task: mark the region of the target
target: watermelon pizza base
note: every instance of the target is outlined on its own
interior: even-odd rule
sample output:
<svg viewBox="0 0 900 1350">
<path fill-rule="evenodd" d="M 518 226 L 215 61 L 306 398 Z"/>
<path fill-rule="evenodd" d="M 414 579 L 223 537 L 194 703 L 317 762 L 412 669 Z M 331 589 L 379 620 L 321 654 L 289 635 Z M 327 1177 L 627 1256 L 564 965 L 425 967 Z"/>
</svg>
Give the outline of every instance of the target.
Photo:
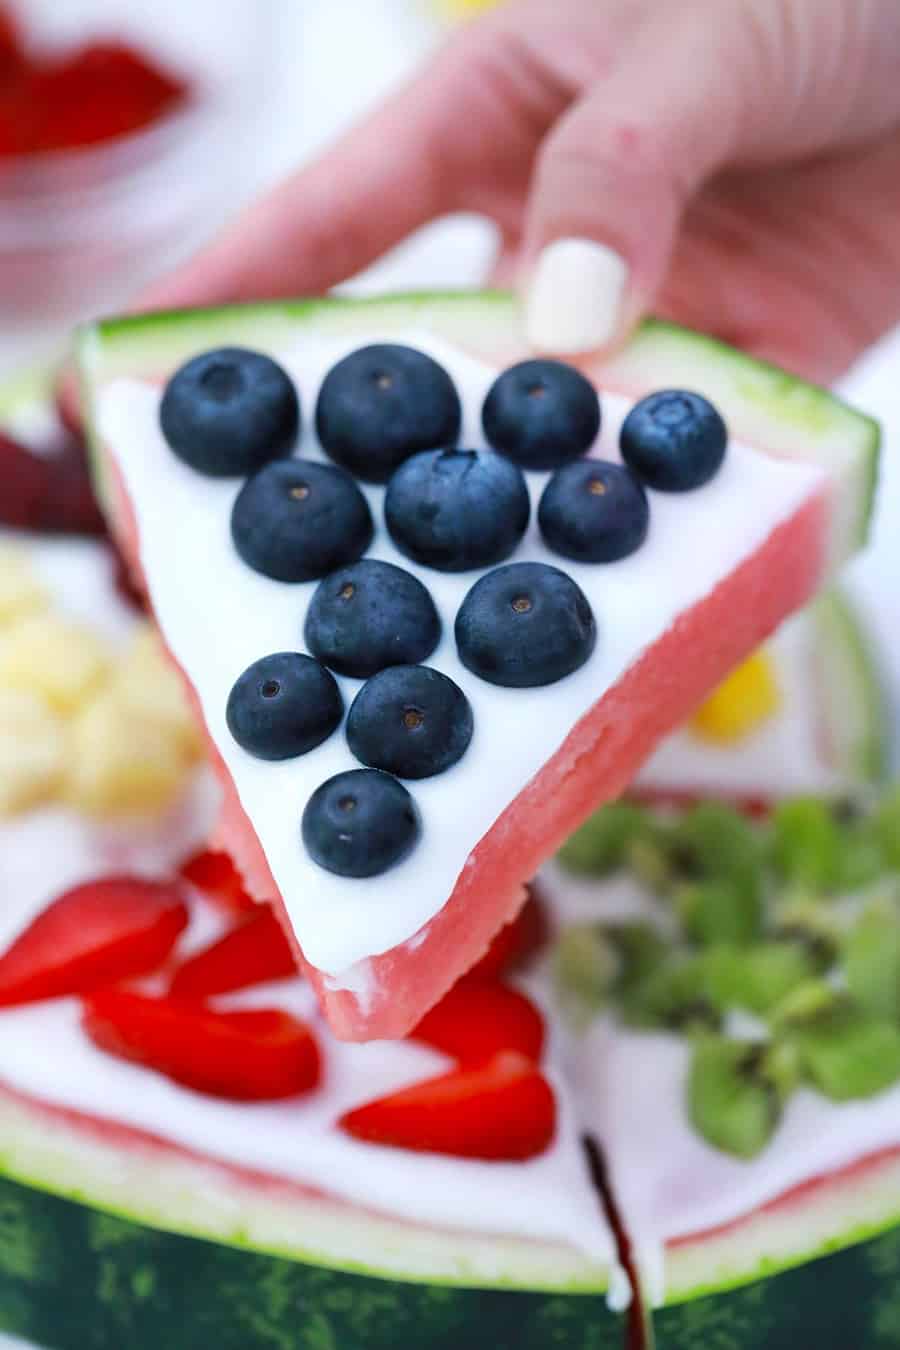
<svg viewBox="0 0 900 1350">
<path fill-rule="evenodd" d="M 556 750 L 475 844 L 450 894 L 399 940 L 369 942 L 361 958 L 335 968 L 332 962 L 307 963 L 335 1033 L 350 1040 L 400 1036 L 482 954 L 494 932 L 518 910 L 524 882 L 599 802 L 622 791 L 660 737 L 686 717 L 708 691 L 791 611 L 803 603 L 825 578 L 863 539 L 870 510 L 878 443 L 877 427 L 821 392 L 712 342 L 664 324 L 650 323 L 612 363 L 588 371 L 602 389 L 634 397 L 651 389 L 681 384 L 700 389 L 719 405 L 737 439 L 821 471 L 820 485 L 696 603 L 683 610 L 570 730 Z M 190 354 L 235 342 L 282 355 L 303 338 L 358 341 L 415 333 L 431 337 L 499 367 L 523 355 L 516 306 L 509 296 L 456 294 L 359 301 L 303 301 L 225 310 L 115 320 L 88 328 L 81 337 L 80 360 L 100 487 L 112 525 L 133 565 L 139 568 L 142 549 L 133 503 L 124 490 L 121 466 L 104 443 L 101 426 L 105 392 L 121 380 L 162 381 Z M 278 894 L 266 856 L 228 771 L 220 835 L 255 895 Z"/>
</svg>

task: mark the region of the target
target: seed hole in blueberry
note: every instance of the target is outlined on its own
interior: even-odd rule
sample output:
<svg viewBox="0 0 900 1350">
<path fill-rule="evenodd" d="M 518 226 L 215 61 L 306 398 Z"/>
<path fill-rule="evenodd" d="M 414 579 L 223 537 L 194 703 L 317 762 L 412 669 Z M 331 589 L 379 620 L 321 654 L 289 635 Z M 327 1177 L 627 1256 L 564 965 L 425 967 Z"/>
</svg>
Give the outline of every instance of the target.
<svg viewBox="0 0 900 1350">
<path fill-rule="evenodd" d="M 356 809 L 357 801 L 355 797 L 347 795 L 339 799 L 338 806 L 340 810 L 346 814 L 350 814 Z"/>
<path fill-rule="evenodd" d="M 276 697 L 280 693 L 281 689 L 280 681 L 272 680 L 267 680 L 261 687 L 261 693 L 264 698 L 269 699 Z"/>
<path fill-rule="evenodd" d="M 532 399 L 541 399 L 546 393 L 546 387 L 543 383 L 537 382 L 528 387 L 527 392 L 528 397 Z"/>
<path fill-rule="evenodd" d="M 351 583 L 346 583 L 341 589 L 339 593 L 341 599 L 348 600 L 354 597 L 355 591 L 355 586 Z"/>
<path fill-rule="evenodd" d="M 379 389 L 386 390 L 393 388 L 393 379 L 392 375 L 386 372 L 377 372 L 373 377 L 374 382 Z"/>
<path fill-rule="evenodd" d="M 224 402 L 233 398 L 242 390 L 244 382 L 240 371 L 235 365 L 223 363 L 210 365 L 203 373 L 200 382 L 205 392 L 211 397 Z"/>
<path fill-rule="evenodd" d="M 512 607 L 515 612 L 521 614 L 529 612 L 532 607 L 532 602 L 529 596 L 522 595 L 515 598 L 512 602 Z"/>
<path fill-rule="evenodd" d="M 295 500 L 302 501 L 309 497 L 310 493 L 310 489 L 308 485 L 304 483 L 300 483 L 291 488 L 288 495 Z"/>
<path fill-rule="evenodd" d="M 414 730 L 422 726 L 425 719 L 422 710 L 414 707 L 409 707 L 404 710 L 403 721 L 407 729 Z"/>
<path fill-rule="evenodd" d="M 601 479 L 596 478 L 590 480 L 587 484 L 588 491 L 591 495 L 602 496 L 606 494 L 607 488 Z"/>
</svg>

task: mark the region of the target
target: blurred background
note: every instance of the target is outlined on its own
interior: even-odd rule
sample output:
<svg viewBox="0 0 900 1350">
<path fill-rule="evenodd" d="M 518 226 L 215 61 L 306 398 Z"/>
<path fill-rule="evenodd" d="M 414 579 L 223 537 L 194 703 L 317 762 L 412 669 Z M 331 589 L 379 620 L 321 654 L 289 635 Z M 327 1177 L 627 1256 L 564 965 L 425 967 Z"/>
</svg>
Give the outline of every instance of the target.
<svg viewBox="0 0 900 1350">
<path fill-rule="evenodd" d="M 479 0 L 135 0 L 11 0 L 0 5 L 0 375 L 59 354 L 73 321 L 123 306 L 136 288 L 192 251 L 257 192 L 317 151 L 408 74 L 444 36 L 449 26 L 481 7 Z M 900 690 L 900 656 L 892 635 L 900 610 L 895 587 L 900 561 L 900 332 L 878 346 L 844 382 L 845 393 L 884 421 L 887 435 L 884 482 L 873 550 L 855 565 L 852 585 L 882 634 L 883 656 Z M 357 290 L 478 284 L 493 249 L 492 230 L 482 221 L 458 218 L 431 226 L 350 286 Z"/>
</svg>

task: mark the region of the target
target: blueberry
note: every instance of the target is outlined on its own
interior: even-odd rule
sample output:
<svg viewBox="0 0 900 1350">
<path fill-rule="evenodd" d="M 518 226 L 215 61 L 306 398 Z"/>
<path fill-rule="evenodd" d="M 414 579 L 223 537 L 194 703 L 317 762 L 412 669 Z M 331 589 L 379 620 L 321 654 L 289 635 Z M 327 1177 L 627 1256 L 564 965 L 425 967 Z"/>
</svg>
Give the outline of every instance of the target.
<svg viewBox="0 0 900 1350">
<path fill-rule="evenodd" d="M 728 437 L 726 425 L 717 410 L 703 396 L 678 389 L 656 392 L 637 403 L 625 419 L 620 436 L 620 448 L 625 461 L 649 487 L 662 491 L 677 492 L 692 490 L 708 482 L 718 471 L 724 459 Z"/>
<path fill-rule="evenodd" d="M 530 500 L 522 471 L 506 459 L 488 450 L 437 449 L 420 453 L 400 466 L 390 480 L 385 498 L 385 519 L 392 538 L 400 551 L 420 563 L 451 573 L 493 565 L 509 557 L 526 531 L 530 514 Z"/>
<path fill-rule="evenodd" d="M 552 470 L 579 457 L 589 449 L 599 432 L 601 417 L 599 398 L 592 384 L 574 367 L 556 361 L 542 359 L 522 362 L 501 374 L 490 389 L 483 405 L 482 419 L 485 436 L 494 448 L 527 470 Z"/>
<path fill-rule="evenodd" d="M 554 552 L 581 562 L 606 563 L 622 559 L 637 550 L 646 538 L 649 522 L 649 508 L 646 494 L 641 484 L 630 469 L 616 463 L 597 459 L 582 459 L 562 468 L 555 473 L 543 492 L 538 509 L 538 522 L 545 542 Z"/>
<path fill-rule="evenodd" d="M 306 617 L 305 636 L 308 648 L 319 660 L 340 674 L 366 679 L 390 665 L 417 664 L 430 656 L 440 639 L 441 623 L 430 594 L 419 580 L 403 569 L 386 562 L 365 559 L 331 573 L 315 591 Z"/>
<path fill-rule="evenodd" d="M 551 684 L 581 667 L 589 658 L 596 643 L 596 625 L 589 603 L 580 588 L 562 571 L 542 563 L 512 563 L 493 570 L 475 583 L 466 596 L 456 617 L 455 634 L 460 659 L 469 670 L 492 684 L 522 688 Z"/>
<path fill-rule="evenodd" d="M 271 578 L 287 582 L 301 582 L 321 578 L 338 567 L 358 559 L 370 545 L 374 526 L 367 501 L 349 474 L 335 466 L 294 459 L 270 463 L 249 479 L 237 496 L 231 516 L 232 539 L 239 554 L 249 566 Z"/>
<path fill-rule="evenodd" d="M 344 771 L 326 781 L 312 795 L 302 816 L 302 838 L 308 853 L 319 866 L 342 877 L 364 878 L 383 873 L 406 857 L 415 845 L 421 832 L 421 821 L 414 801 L 406 788 L 390 775 L 374 769 Z"/>
<path fill-rule="evenodd" d="M 443 772 L 457 762 L 468 748 L 473 732 L 473 718 L 470 705 L 463 691 L 448 677 L 436 670 L 423 666 L 405 665 L 385 669 L 371 678 L 357 695 L 349 712 L 346 731 L 350 750 L 362 763 L 408 779 L 420 779 Z"/>
<path fill-rule="evenodd" d="M 343 712 L 342 698 L 333 675 L 311 657 L 296 652 L 282 652 L 265 656 L 253 663 L 236 681 L 229 696 L 226 713 L 228 727 L 236 742 L 249 753 L 263 760 L 280 760 L 296 757 L 313 749 L 326 740 L 340 724 Z"/>
<path fill-rule="evenodd" d="M 202 354 L 183 365 L 167 383 L 160 409 L 160 422 L 165 439 L 176 455 L 195 470 L 214 477 L 242 476 L 254 472 L 270 461 L 288 455 L 295 445 L 300 427 L 300 406 L 294 385 L 287 373 L 266 355 L 241 348 L 222 348 Z"/>
<path fill-rule="evenodd" d="M 455 444 L 460 432 L 461 408 L 458 394 L 447 372 L 427 354 L 403 345 L 377 344 L 358 349 L 333 367 L 321 386 L 316 409 L 316 426 L 319 440 L 330 457 L 367 482 L 384 483 L 404 460 L 421 450 Z"/>
</svg>

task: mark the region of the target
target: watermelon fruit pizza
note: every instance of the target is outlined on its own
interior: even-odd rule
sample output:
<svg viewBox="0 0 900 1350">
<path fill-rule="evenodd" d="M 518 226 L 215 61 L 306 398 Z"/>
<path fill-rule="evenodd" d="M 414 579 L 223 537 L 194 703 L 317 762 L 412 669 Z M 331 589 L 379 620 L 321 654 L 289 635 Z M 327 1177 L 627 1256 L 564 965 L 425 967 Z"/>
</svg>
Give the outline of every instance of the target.
<svg viewBox="0 0 900 1350">
<path fill-rule="evenodd" d="M 616 359 L 581 370 L 525 351 L 513 299 L 501 294 L 458 294 L 361 301 L 320 300 L 115 320 L 85 329 L 78 352 L 97 481 L 112 532 L 147 594 L 168 652 L 184 675 L 224 791 L 216 846 L 231 856 L 251 896 L 274 902 L 335 1033 L 349 1041 L 404 1036 L 486 951 L 495 933 L 516 916 L 535 870 L 602 801 L 619 796 L 659 739 L 683 721 L 728 673 L 814 592 L 865 539 L 875 479 L 879 432 L 873 423 L 827 394 L 695 334 L 649 322 Z"/>
</svg>

